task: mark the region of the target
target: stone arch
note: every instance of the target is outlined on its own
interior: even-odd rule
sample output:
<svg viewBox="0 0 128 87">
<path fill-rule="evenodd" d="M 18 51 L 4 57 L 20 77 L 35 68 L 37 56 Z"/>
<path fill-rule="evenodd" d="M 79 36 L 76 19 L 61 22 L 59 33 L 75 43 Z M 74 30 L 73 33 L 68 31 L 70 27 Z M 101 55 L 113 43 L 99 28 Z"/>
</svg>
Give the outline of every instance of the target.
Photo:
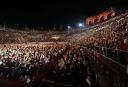
<svg viewBox="0 0 128 87">
<path fill-rule="evenodd" d="M 100 19 L 100 22 L 104 22 L 104 17 L 103 15 Z"/>
<path fill-rule="evenodd" d="M 112 18 L 112 14 L 110 12 L 107 16 L 107 19 L 111 19 Z"/>
<path fill-rule="evenodd" d="M 92 25 L 92 21 L 89 21 L 89 25 Z"/>
<path fill-rule="evenodd" d="M 98 23 L 98 19 L 96 18 L 94 21 L 95 25 L 96 24 Z"/>
</svg>

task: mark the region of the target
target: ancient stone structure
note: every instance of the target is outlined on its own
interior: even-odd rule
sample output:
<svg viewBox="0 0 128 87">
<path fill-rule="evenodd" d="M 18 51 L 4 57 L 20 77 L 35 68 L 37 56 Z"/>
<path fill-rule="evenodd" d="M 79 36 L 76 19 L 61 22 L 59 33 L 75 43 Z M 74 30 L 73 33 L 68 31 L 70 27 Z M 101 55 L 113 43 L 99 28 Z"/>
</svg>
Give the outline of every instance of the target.
<svg viewBox="0 0 128 87">
<path fill-rule="evenodd" d="M 96 24 L 101 23 L 107 20 L 108 20 L 116 15 L 116 10 L 112 8 L 111 9 L 111 10 L 106 11 L 99 14 L 95 16 L 91 16 L 86 19 L 86 24 L 90 26 Z"/>
</svg>

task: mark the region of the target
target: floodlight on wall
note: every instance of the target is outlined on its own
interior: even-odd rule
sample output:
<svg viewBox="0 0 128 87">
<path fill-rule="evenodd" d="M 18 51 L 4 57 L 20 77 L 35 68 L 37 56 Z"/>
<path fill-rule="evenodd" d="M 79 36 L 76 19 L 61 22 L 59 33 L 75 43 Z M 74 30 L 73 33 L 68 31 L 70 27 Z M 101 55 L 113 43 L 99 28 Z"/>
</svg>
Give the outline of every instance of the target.
<svg viewBox="0 0 128 87">
<path fill-rule="evenodd" d="M 78 26 L 80 27 L 84 27 L 84 24 L 83 23 L 79 23 Z"/>
</svg>

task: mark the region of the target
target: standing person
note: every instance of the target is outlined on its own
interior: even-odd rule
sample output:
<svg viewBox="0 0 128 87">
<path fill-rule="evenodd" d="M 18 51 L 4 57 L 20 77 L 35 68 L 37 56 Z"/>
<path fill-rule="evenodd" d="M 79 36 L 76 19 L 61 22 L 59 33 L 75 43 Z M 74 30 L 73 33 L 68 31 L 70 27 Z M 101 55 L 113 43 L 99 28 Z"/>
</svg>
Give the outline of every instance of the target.
<svg viewBox="0 0 128 87">
<path fill-rule="evenodd" d="M 81 82 L 80 77 L 80 72 L 78 66 L 74 66 L 73 69 L 73 76 L 74 78 L 73 87 L 80 87 L 80 80 Z"/>
</svg>

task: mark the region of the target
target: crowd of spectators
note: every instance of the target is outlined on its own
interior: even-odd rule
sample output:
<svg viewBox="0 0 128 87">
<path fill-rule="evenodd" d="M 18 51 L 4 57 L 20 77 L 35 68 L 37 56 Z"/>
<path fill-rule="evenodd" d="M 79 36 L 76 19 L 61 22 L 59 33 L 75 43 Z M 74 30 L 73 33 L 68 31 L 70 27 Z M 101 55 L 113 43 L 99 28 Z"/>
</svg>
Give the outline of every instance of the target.
<svg viewBox="0 0 128 87">
<path fill-rule="evenodd" d="M 27 31 L 23 30 L 14 30 L 10 29 L 6 30 L 1 30 L 1 26 L 0 29 L 0 44 L 14 44 L 12 43 L 19 44 L 25 43 L 36 42 L 49 42 L 54 41 L 52 38 L 52 36 L 56 35 L 60 35 L 61 37 L 64 35 L 65 31 L 64 33 L 62 32 L 61 32 L 57 31 L 59 32 L 55 31 L 51 30 L 52 31 L 43 31 L 31 30 Z M 61 39 L 58 41 L 63 41 Z"/>
<path fill-rule="evenodd" d="M 119 17 L 116 17 L 116 20 L 114 17 L 114 21 L 112 18 L 111 20 L 113 21 L 109 21 L 104 24 L 94 27 L 93 26 L 88 29 L 88 31 L 77 34 L 75 34 L 67 38 L 67 39 L 72 40 L 69 42 L 71 42 L 74 41 L 72 42 L 79 41 L 75 43 L 77 43 L 86 45 L 90 44 L 103 47 L 111 48 L 116 49 L 116 48 L 119 49 L 128 50 L 128 48 L 127 48 L 128 46 L 127 46 L 126 46 L 128 42 L 127 43 L 128 37 L 127 39 L 128 33 L 128 14 L 126 13 L 125 13 Z M 123 47 L 124 46 L 126 47 Z"/>
<path fill-rule="evenodd" d="M 126 62 L 127 60 L 127 63 L 122 63 L 125 64 L 127 64 L 128 63 L 127 59 L 128 60 L 127 56 L 128 54 L 128 24 L 128 12 L 125 12 L 118 16 L 109 20 L 104 22 L 104 23 L 90 27 L 89 27 L 87 31 L 85 32 L 74 34 L 68 37 L 67 36 L 67 40 L 68 40 L 72 43 L 81 45 L 92 48 L 92 49 L 100 51 L 99 50 L 99 49 L 104 52 L 99 52 L 110 58 L 114 58 L 115 57 L 115 61 L 116 60 L 120 61 L 119 57 L 121 58 Z M 106 50 L 108 51 L 110 52 L 106 52 Z M 117 58 L 118 56 L 118 59 L 116 59 Z M 105 49 L 105 53 L 104 51 Z"/>
<path fill-rule="evenodd" d="M 4 46 L 0 48 L 0 76 L 4 76 L 5 78 L 19 80 L 27 82 L 25 83 L 34 84 L 32 83 L 38 84 L 43 78 L 53 80 L 65 82 L 70 82 L 75 84 L 73 85 L 82 85 L 82 79 L 85 80 L 86 76 L 85 75 L 85 71 L 83 71 L 87 69 L 82 68 L 86 65 L 85 58 L 85 54 L 83 49 L 79 47 L 69 46 L 71 45 L 65 44 L 62 45 L 56 44 L 52 45 L 38 46 Z M 81 78 L 81 75 L 85 76 L 84 77 L 84 78 Z M 84 74 L 81 74 L 82 73 Z M 68 78 L 68 81 L 67 80 Z"/>
<path fill-rule="evenodd" d="M 92 49 L 103 54 L 108 57 L 113 59 L 123 64 L 128 64 L 128 14 L 127 12 L 123 14 L 121 14 L 121 15 L 111 19 L 97 26 L 90 27 L 88 30 L 84 31 L 85 30 L 76 33 L 74 32 L 71 34 L 68 33 L 63 37 L 64 41 L 68 41 L 74 45 L 76 46 L 73 46 L 65 44 L 60 44 L 33 46 L 1 46 L 0 49 L 0 76 L 4 76 L 9 79 L 13 79 L 25 81 L 27 83 L 36 82 L 38 83 L 42 78 L 53 79 L 59 81 L 67 81 L 67 79 L 76 85 L 83 85 L 85 78 L 88 78 L 89 73 L 86 68 L 86 53 L 83 48 L 78 46 L 84 46 Z M 12 43 L 16 43 L 37 42 L 42 42 L 46 41 L 48 42 L 52 35 L 57 34 L 59 33 L 47 31 L 48 32 L 42 31 L 44 32 L 40 32 L 12 31 L 8 31 L 2 30 L 0 33 L 0 43 L 3 44 L 8 43 L 8 44 Z M 89 80 L 88 83 L 90 84 Z M 121 51 L 118 50 L 123 50 Z"/>
<path fill-rule="evenodd" d="M 32 80 L 34 75 L 36 75 L 38 70 L 39 70 L 39 68 L 47 67 L 47 64 L 51 62 L 53 62 L 53 59 L 51 58 L 54 58 L 54 62 L 55 62 L 57 56 L 65 50 L 65 45 L 64 47 L 62 46 L 56 46 L 48 47 L 50 46 L 44 47 L 33 46 L 31 47 L 32 46 L 24 47 L 11 47 L 13 46 L 7 47 L 6 46 L 0 49 L 0 73 L 9 78 L 13 78 L 12 77 L 17 79 L 20 78 L 24 80 L 26 79 L 28 82 Z"/>
</svg>

